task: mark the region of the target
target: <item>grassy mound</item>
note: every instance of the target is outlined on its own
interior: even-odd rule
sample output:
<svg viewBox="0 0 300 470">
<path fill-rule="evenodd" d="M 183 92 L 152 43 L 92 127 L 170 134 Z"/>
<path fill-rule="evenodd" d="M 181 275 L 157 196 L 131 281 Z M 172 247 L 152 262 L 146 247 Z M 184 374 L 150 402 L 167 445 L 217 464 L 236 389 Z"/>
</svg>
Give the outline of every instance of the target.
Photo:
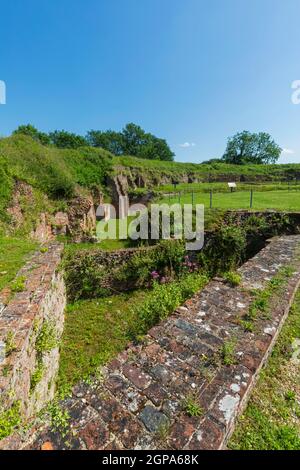
<svg viewBox="0 0 300 470">
<path fill-rule="evenodd" d="M 67 149 L 58 149 L 54 147 L 46 147 L 26 136 L 16 135 L 11 137 L 0 140 L 0 216 L 5 217 L 5 209 L 10 201 L 15 180 L 25 181 L 34 188 L 40 190 L 49 197 L 55 199 L 66 199 L 72 197 L 77 185 L 91 190 L 94 186 L 104 186 L 106 177 L 111 172 L 112 156 L 104 150 L 84 147 L 77 150 Z"/>
</svg>

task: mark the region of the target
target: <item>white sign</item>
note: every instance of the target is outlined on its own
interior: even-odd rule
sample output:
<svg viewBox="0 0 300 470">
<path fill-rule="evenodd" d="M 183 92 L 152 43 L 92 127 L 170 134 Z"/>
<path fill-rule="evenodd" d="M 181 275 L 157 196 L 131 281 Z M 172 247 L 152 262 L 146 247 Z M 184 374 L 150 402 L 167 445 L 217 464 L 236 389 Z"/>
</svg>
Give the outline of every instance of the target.
<svg viewBox="0 0 300 470">
<path fill-rule="evenodd" d="M 237 188 L 237 186 L 235 182 L 228 182 L 228 187 L 231 188 Z"/>
</svg>

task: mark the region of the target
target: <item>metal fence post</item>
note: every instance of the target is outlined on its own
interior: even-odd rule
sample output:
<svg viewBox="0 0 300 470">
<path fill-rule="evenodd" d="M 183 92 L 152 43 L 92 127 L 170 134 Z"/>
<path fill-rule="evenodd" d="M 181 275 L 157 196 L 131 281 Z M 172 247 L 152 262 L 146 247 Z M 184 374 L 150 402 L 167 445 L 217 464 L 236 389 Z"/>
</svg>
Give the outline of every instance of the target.
<svg viewBox="0 0 300 470">
<path fill-rule="evenodd" d="M 210 210 L 212 207 L 212 190 L 210 190 Z"/>
</svg>

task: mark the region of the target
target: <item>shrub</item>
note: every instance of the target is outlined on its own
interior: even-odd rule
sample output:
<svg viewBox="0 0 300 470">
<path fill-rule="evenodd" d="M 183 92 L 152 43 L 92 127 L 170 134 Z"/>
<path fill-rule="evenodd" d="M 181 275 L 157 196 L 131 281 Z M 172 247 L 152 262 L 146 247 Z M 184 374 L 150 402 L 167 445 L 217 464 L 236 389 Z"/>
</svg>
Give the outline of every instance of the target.
<svg viewBox="0 0 300 470">
<path fill-rule="evenodd" d="M 199 260 L 211 273 L 223 273 L 234 269 L 244 258 L 246 250 L 246 235 L 244 230 L 239 226 L 227 225 L 223 225 L 214 235 L 209 241 L 208 244 L 199 255 Z"/>
<path fill-rule="evenodd" d="M 160 277 L 166 278 L 170 279 L 181 274 L 184 269 L 184 263 L 185 247 L 181 240 L 163 240 L 152 249 L 138 252 L 128 261 L 121 270 L 118 279 L 123 280 L 127 279 L 131 284 L 134 283 L 138 287 L 145 286 L 151 279 L 151 275 L 154 271 L 158 273 Z"/>
<path fill-rule="evenodd" d="M 94 254 L 86 254 L 82 257 L 77 253 L 70 252 L 65 258 L 63 263 L 64 271 L 64 276 L 66 284 L 68 297 L 73 300 L 77 300 L 81 298 L 92 298 L 110 294 L 109 290 L 103 286 L 110 273 L 109 268 L 99 264 L 93 255 Z"/>
<path fill-rule="evenodd" d="M 184 244 L 180 241 L 166 240 L 161 242 L 155 247 L 138 251 L 125 263 L 113 263 L 101 256 L 97 257 L 97 250 L 91 252 L 83 251 L 82 253 L 76 252 L 69 252 L 66 256 L 63 263 L 64 267 L 67 290 L 69 298 L 73 300 L 77 300 L 81 298 L 93 298 L 106 295 L 110 295 L 117 290 L 126 290 L 148 286 L 152 278 L 151 273 L 157 271 L 160 279 L 170 280 L 179 275 L 184 271 Z"/>
</svg>

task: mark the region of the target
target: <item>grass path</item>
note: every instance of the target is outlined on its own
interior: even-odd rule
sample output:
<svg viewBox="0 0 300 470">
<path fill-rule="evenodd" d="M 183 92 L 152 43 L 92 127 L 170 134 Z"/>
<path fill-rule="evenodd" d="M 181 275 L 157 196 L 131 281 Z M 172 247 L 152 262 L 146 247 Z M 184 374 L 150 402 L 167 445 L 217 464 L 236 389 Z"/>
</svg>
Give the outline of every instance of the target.
<svg viewBox="0 0 300 470">
<path fill-rule="evenodd" d="M 261 372 L 259 380 L 254 390 L 249 403 L 244 413 L 241 417 L 234 433 L 229 443 L 229 448 L 241 450 L 300 450 L 300 349 L 298 362 L 292 356 L 296 356 L 293 344 L 295 339 L 300 338 L 300 289 L 299 289 L 292 308 L 265 369 Z"/>
</svg>

